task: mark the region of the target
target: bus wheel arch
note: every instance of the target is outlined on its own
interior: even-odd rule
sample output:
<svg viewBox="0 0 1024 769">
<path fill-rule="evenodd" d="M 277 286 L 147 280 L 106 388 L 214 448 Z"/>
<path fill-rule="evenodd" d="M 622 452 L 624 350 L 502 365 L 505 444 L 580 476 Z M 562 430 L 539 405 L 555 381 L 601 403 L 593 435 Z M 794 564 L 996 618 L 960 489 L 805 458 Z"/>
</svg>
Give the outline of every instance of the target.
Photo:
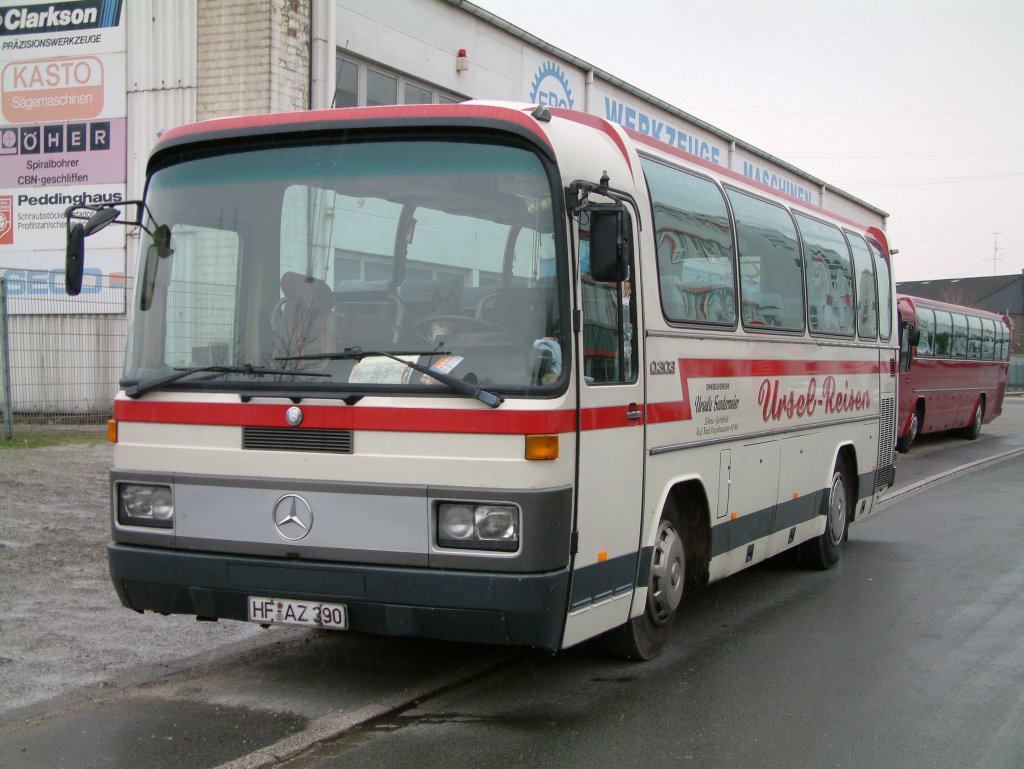
<svg viewBox="0 0 1024 769">
<path fill-rule="evenodd" d="M 692 479 L 676 483 L 670 490 L 665 501 L 664 508 L 672 508 L 678 517 L 682 531 L 687 565 L 686 588 L 691 591 L 705 587 L 708 583 L 711 551 L 710 510 L 704 485 L 698 480 Z"/>
<path fill-rule="evenodd" d="M 641 614 L 605 634 L 602 640 L 607 651 L 620 658 L 642 661 L 651 659 L 658 654 L 667 640 L 679 606 L 686 592 L 707 581 L 710 537 L 707 501 L 703 488 L 698 481 L 680 483 L 670 491 L 663 505 L 653 541 L 645 605 Z"/>
</svg>

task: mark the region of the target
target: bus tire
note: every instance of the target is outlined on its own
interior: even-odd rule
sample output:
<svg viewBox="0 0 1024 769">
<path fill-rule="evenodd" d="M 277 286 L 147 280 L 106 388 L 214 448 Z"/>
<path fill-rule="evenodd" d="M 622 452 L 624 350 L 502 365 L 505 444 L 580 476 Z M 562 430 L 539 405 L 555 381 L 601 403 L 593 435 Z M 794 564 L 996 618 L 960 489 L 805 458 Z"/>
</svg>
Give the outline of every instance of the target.
<svg viewBox="0 0 1024 769">
<path fill-rule="evenodd" d="M 799 551 L 800 561 L 810 567 L 819 570 L 827 570 L 836 564 L 840 559 L 844 542 L 847 538 L 851 507 L 853 500 L 846 464 L 840 456 L 835 466 L 828 494 L 825 531 L 819 536 L 802 544 Z"/>
<path fill-rule="evenodd" d="M 657 655 L 668 638 L 675 615 L 683 596 L 685 580 L 685 549 L 677 515 L 673 510 L 666 510 L 660 520 L 651 561 L 646 604 L 643 614 L 606 633 L 603 639 L 606 650 L 614 656 L 628 660 L 645 661 Z"/>
<path fill-rule="evenodd" d="M 896 447 L 900 453 L 907 453 L 909 449 L 916 439 L 919 433 L 922 416 L 920 404 L 918 405 L 913 414 L 906 435 L 898 439 Z"/>
<path fill-rule="evenodd" d="M 980 434 L 984 418 L 985 407 L 984 398 L 980 398 L 975 407 L 971 423 L 960 431 L 960 435 L 969 440 L 975 440 Z"/>
</svg>

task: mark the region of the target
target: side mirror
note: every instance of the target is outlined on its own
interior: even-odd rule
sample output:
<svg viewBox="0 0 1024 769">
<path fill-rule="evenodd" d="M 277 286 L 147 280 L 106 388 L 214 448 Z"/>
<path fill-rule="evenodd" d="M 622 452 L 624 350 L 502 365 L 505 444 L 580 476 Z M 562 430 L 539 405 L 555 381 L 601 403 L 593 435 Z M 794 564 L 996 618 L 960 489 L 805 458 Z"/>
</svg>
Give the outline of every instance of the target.
<svg viewBox="0 0 1024 769">
<path fill-rule="evenodd" d="M 625 279 L 625 251 L 627 240 L 624 234 L 624 216 L 621 208 L 614 208 L 590 210 L 590 271 L 594 280 L 600 282 L 617 282 Z"/>
<path fill-rule="evenodd" d="M 67 295 L 76 296 L 81 292 L 84 268 L 84 243 L 85 233 L 83 224 L 77 222 L 70 225 L 67 232 L 65 267 L 65 288 Z"/>
<path fill-rule="evenodd" d="M 85 238 L 104 228 L 120 216 L 119 208 L 109 207 L 96 209 L 85 222 L 71 220 L 74 212 L 80 208 L 90 209 L 86 207 L 71 206 L 65 212 L 67 223 L 67 235 L 65 259 L 65 290 L 68 295 L 77 296 L 81 291 L 84 269 Z"/>
</svg>

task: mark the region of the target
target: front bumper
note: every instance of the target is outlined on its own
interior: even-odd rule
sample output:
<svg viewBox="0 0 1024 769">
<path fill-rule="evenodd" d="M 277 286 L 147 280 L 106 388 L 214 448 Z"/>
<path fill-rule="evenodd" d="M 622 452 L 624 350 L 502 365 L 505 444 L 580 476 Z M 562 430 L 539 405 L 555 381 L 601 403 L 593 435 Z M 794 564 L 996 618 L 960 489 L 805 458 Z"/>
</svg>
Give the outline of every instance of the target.
<svg viewBox="0 0 1024 769">
<path fill-rule="evenodd" d="M 277 558 L 204 553 L 113 543 L 107 545 L 110 575 L 122 604 L 139 612 L 150 610 L 163 614 L 191 614 L 207 619 L 247 620 L 247 596 L 252 595 L 347 604 L 350 630 L 394 636 L 413 636 L 453 641 L 528 646 L 554 651 L 560 648 L 569 589 L 568 569 L 539 574 L 486 573 L 356 565 Z"/>
</svg>

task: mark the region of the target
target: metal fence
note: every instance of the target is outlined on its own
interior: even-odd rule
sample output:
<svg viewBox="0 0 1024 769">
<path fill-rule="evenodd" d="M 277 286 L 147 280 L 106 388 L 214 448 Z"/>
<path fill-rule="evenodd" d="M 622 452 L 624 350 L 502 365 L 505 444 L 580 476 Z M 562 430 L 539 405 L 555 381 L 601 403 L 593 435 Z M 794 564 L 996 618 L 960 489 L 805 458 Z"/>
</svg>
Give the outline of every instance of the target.
<svg viewBox="0 0 1024 769">
<path fill-rule="evenodd" d="M 82 293 L 75 298 L 65 295 L 63 270 L 48 271 L 0 268 L 0 406 L 3 412 L 3 437 L 9 440 L 16 425 L 38 424 L 61 425 L 102 423 L 110 417 L 115 392 L 122 368 L 127 323 L 125 309 L 131 286 L 121 276 L 92 273 L 85 276 Z"/>
<path fill-rule="evenodd" d="M 1024 355 L 1011 355 L 1010 358 L 1008 376 L 1008 389 L 1024 389 Z"/>
</svg>

